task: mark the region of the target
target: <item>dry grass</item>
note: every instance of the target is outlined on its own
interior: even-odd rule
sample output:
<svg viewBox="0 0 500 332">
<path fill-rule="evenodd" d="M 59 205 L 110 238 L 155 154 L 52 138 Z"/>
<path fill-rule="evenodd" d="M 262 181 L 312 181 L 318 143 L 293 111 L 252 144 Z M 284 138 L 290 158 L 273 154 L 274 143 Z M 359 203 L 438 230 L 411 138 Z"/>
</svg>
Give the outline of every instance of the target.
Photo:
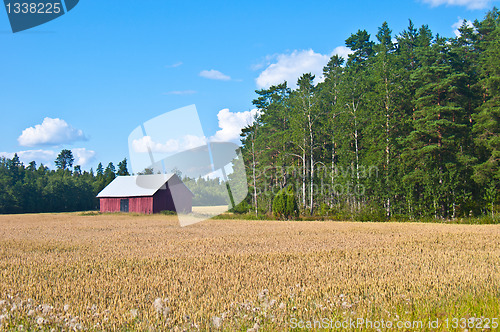
<svg viewBox="0 0 500 332">
<path fill-rule="evenodd" d="M 217 215 L 228 211 L 228 206 L 226 205 L 222 205 L 220 206 L 193 206 L 193 211 L 194 213 L 205 214 Z"/>
<path fill-rule="evenodd" d="M 290 328 L 290 320 L 362 318 L 376 320 L 420 320 L 471 317 L 499 317 L 500 253 L 500 228 L 496 226 L 377 223 L 239 221 L 211 220 L 185 228 L 178 227 L 175 217 L 114 215 L 42 214 L 38 215 L 0 216 L 0 328 L 13 330 L 42 328 L 108 330 L 162 330 L 166 329 L 193 330 L 223 329 L 228 330 L 272 330 Z"/>
</svg>

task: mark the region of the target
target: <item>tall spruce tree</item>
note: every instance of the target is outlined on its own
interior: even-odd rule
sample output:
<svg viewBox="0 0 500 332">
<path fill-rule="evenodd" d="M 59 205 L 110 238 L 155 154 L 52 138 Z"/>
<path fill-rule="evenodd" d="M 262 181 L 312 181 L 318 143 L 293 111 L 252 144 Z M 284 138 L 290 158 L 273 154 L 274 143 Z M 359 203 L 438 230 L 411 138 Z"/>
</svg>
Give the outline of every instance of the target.
<svg viewBox="0 0 500 332">
<path fill-rule="evenodd" d="M 130 175 L 130 174 L 127 167 L 127 159 L 125 158 L 120 162 L 118 164 L 118 169 L 116 173 L 116 175 L 121 176 L 126 176 Z"/>
</svg>

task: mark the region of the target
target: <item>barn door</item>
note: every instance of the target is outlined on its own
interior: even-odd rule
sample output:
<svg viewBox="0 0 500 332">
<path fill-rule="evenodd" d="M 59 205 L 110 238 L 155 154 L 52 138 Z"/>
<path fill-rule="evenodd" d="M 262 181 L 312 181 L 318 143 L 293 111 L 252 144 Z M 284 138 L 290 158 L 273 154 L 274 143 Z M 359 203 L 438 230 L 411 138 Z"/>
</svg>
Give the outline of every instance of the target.
<svg viewBox="0 0 500 332">
<path fill-rule="evenodd" d="M 120 202 L 120 212 L 129 212 L 129 199 L 121 199 Z"/>
</svg>

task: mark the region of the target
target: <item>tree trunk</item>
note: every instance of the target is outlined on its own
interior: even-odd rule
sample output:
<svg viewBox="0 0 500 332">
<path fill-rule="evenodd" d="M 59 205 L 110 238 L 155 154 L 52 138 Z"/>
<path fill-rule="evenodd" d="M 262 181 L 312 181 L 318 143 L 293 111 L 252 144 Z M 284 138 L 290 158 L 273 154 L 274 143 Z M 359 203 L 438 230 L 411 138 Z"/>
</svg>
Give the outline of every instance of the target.
<svg viewBox="0 0 500 332">
<path fill-rule="evenodd" d="M 385 104 L 386 114 L 386 153 L 386 185 L 387 195 L 386 210 L 386 214 L 387 218 L 390 218 L 391 212 L 390 189 L 388 185 L 389 179 L 389 173 L 390 151 L 390 105 L 390 97 L 388 89 L 388 80 L 386 75 L 385 80 L 386 100 Z"/>
<path fill-rule="evenodd" d="M 252 171 L 254 192 L 254 198 L 255 214 L 257 217 L 258 213 L 258 205 L 257 198 L 256 179 L 256 171 L 255 154 L 254 141 L 252 138 L 252 169 L 253 167 Z"/>
<path fill-rule="evenodd" d="M 330 208 L 332 208 L 334 203 L 334 194 L 335 196 L 334 189 L 334 185 L 335 165 L 335 138 L 333 134 L 332 135 L 332 147 L 331 166 L 331 187 L 330 189 L 331 193 L 331 197 Z"/>
<path fill-rule="evenodd" d="M 307 175 L 306 171 L 307 167 L 306 162 L 306 153 L 304 148 L 303 150 L 303 154 L 302 158 L 303 162 L 302 179 L 302 201 L 303 209 L 305 209 L 307 208 L 306 203 L 306 175 Z"/>
<path fill-rule="evenodd" d="M 355 149 L 355 153 L 356 169 L 356 185 L 359 185 L 359 178 L 360 180 L 359 171 L 359 154 L 358 133 L 357 123 L 356 110 L 357 112 L 354 102 L 353 103 L 354 124 Z M 359 203 L 357 198 L 355 194 L 353 195 L 354 199 L 354 204 L 357 210 L 358 208 L 359 210 Z"/>
<path fill-rule="evenodd" d="M 308 122 L 310 141 L 310 194 L 310 213 L 312 216 L 314 209 L 314 158 L 313 153 L 314 143 L 314 139 L 312 125 L 312 121 L 310 112 L 310 108 L 309 110 L 308 118 Z"/>
</svg>

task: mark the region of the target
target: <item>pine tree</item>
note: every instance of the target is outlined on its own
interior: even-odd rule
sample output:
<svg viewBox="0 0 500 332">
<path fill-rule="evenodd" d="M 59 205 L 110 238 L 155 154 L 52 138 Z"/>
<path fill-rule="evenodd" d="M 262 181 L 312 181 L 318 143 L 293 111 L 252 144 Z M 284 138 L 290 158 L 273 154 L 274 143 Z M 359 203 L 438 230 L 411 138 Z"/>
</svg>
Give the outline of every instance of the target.
<svg viewBox="0 0 500 332">
<path fill-rule="evenodd" d="M 339 158 L 345 169 L 349 169 L 352 171 L 350 176 L 343 176 L 343 182 L 344 188 L 359 188 L 362 184 L 361 176 L 363 143 L 363 128 L 366 121 L 370 118 L 369 113 L 368 101 L 371 94 L 372 78 L 370 74 L 371 61 L 374 54 L 373 47 L 374 43 L 370 41 L 370 35 L 364 31 L 360 31 L 352 35 L 346 40 L 346 44 L 354 53 L 350 55 L 344 71 L 343 79 L 339 95 L 341 105 L 344 107 L 338 119 L 339 129 L 343 131 L 343 136 L 340 140 Z M 346 203 L 352 208 L 359 209 L 363 197 L 360 197 L 352 191 L 345 194 Z"/>
<path fill-rule="evenodd" d="M 463 105 L 464 98 L 463 89 L 466 78 L 466 74 L 457 70 L 452 64 L 448 40 L 436 36 L 436 41 L 431 45 L 430 32 L 425 26 L 420 29 L 418 41 L 419 67 L 412 76 L 416 86 L 415 103 L 416 109 L 413 115 L 414 130 L 410 134 L 407 141 L 409 148 L 406 152 L 407 160 L 413 169 L 406 178 L 412 181 L 417 195 L 416 199 L 422 200 L 423 206 L 432 206 L 436 217 L 449 217 L 451 209 L 455 218 L 457 205 L 457 190 L 468 190 L 459 186 L 458 182 L 461 177 L 466 177 L 470 169 L 472 160 L 463 149 L 467 132 L 467 117 Z"/>
<path fill-rule="evenodd" d="M 277 219 L 281 219 L 284 217 L 285 213 L 285 207 L 286 197 L 284 194 L 284 192 L 282 188 L 275 196 L 273 200 L 272 208 L 273 214 Z"/>
<path fill-rule="evenodd" d="M 118 164 L 118 170 L 116 174 L 116 175 L 121 176 L 126 176 L 130 175 L 127 168 L 127 159 L 125 158 L 120 162 Z"/>
<path fill-rule="evenodd" d="M 279 153 L 289 149 L 290 141 L 289 137 L 290 133 L 289 99 L 290 91 L 286 82 L 275 86 L 271 86 L 270 88 L 256 91 L 259 97 L 252 102 L 260 110 L 258 130 L 255 131 L 252 137 L 253 149 L 258 155 L 255 165 L 256 178 L 261 178 L 255 190 L 261 191 L 259 207 L 263 210 L 271 211 L 273 198 L 271 194 L 276 188 L 280 188 L 286 185 L 287 176 L 286 171 L 290 156 L 286 153 Z"/>
<path fill-rule="evenodd" d="M 342 83 L 344 59 L 335 54 L 330 59 L 327 65 L 323 70 L 325 81 L 318 85 L 319 104 L 323 114 L 326 114 L 328 119 L 320 129 L 320 136 L 327 138 L 324 143 L 324 147 L 325 159 L 329 158 L 330 165 L 329 176 L 330 181 L 328 193 L 329 197 L 328 202 L 331 208 L 337 202 L 338 198 L 333 189 L 335 185 L 335 173 L 338 159 L 337 152 L 337 148 L 338 144 L 337 139 L 340 135 L 338 123 L 338 118 L 342 111 L 342 106 L 339 102 L 340 88 Z"/>
<path fill-rule="evenodd" d="M 284 212 L 287 219 L 289 219 L 292 217 L 298 217 L 299 211 L 297 201 L 295 195 L 295 191 L 293 185 L 289 185 L 286 189 L 286 193 L 285 198 L 286 196 L 285 207 L 285 212 Z"/>
<path fill-rule="evenodd" d="M 500 12 L 495 9 L 488 13 L 484 21 L 477 25 L 479 32 L 479 44 L 481 71 L 480 86 L 483 92 L 482 101 L 473 117 L 475 123 L 473 129 L 475 136 L 475 141 L 480 153 L 479 157 L 480 163 L 475 167 L 474 174 L 474 179 L 484 190 L 483 196 L 490 206 L 491 214 L 494 214 L 494 205 L 500 189 L 500 86 Z"/>
<path fill-rule="evenodd" d="M 257 171 L 259 155 L 258 152 L 258 147 L 256 150 L 256 138 L 258 130 L 260 125 L 258 116 L 251 125 L 242 129 L 241 135 L 243 148 L 242 149 L 242 154 L 244 159 L 244 163 L 249 170 L 247 179 L 247 183 L 249 183 L 251 188 L 252 201 L 254 209 L 255 215 L 258 215 L 258 206 L 259 208 L 257 191 L 258 192 L 257 184 L 258 177 L 260 181 L 260 176 L 258 176 Z"/>
<path fill-rule="evenodd" d="M 59 154 L 55 161 L 55 164 L 58 169 L 65 170 L 73 166 L 74 158 L 71 150 L 63 149 Z"/>
<path fill-rule="evenodd" d="M 316 141 L 318 123 L 320 123 L 323 115 L 320 111 L 316 102 L 316 88 L 314 84 L 314 75 L 308 73 L 303 75 L 299 78 L 297 83 L 298 87 L 291 95 L 291 99 L 290 122 L 294 129 L 291 133 L 291 141 L 297 151 L 293 155 L 302 161 L 302 196 L 303 208 L 309 208 L 309 212 L 312 216 L 315 205 L 314 200 L 315 195 L 314 188 L 314 184 L 316 160 L 315 155 L 318 145 Z M 306 202 L 307 194 L 306 192 L 307 182 L 309 182 L 309 202 Z"/>
<path fill-rule="evenodd" d="M 96 173 L 98 177 L 101 176 L 105 175 L 104 174 L 104 170 L 103 166 L 101 162 L 100 161 L 97 167 L 96 172 Z"/>
<path fill-rule="evenodd" d="M 114 164 L 111 162 L 110 162 L 104 171 L 105 186 L 106 185 L 107 185 L 113 181 L 115 179 L 116 175 L 116 170 Z"/>
</svg>

